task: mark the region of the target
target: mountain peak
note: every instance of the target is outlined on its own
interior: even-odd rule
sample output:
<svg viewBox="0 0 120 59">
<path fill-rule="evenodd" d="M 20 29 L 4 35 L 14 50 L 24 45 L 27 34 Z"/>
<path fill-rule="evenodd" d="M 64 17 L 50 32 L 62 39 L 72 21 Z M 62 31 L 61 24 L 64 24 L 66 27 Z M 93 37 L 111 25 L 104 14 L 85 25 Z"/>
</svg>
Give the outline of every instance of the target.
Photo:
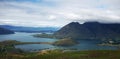
<svg viewBox="0 0 120 59">
<path fill-rule="evenodd" d="M 109 39 L 119 37 L 120 39 L 120 24 L 107 24 L 96 22 L 85 22 L 84 24 L 80 24 L 77 22 L 72 22 L 67 25 L 61 28 L 61 29 L 54 33 L 55 36 L 59 38 L 68 38 L 69 37 L 77 39 L 104 39 L 107 38 L 105 39 L 111 38 Z"/>
<path fill-rule="evenodd" d="M 86 22 L 83 24 L 101 24 L 98 22 L 94 21 L 92 22 Z"/>
<path fill-rule="evenodd" d="M 79 24 L 79 22 L 70 22 L 72 23 L 68 23 L 71 24 Z"/>
<path fill-rule="evenodd" d="M 80 25 L 79 22 L 72 22 L 66 25 L 67 26 L 79 26 Z"/>
</svg>

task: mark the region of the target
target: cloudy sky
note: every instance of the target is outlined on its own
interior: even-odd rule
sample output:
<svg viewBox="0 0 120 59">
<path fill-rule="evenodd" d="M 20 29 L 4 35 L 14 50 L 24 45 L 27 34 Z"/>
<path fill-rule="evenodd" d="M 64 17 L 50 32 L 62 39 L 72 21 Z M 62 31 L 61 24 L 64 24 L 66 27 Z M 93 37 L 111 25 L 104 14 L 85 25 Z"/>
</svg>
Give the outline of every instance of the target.
<svg viewBox="0 0 120 59">
<path fill-rule="evenodd" d="M 77 21 L 81 23 L 83 23 L 87 21 L 95 21 L 107 23 L 120 23 L 120 0 L 0 0 L 0 25 L 12 25 L 23 26 L 27 26 L 44 27 L 59 27 L 63 26 L 68 23 L 73 21 Z"/>
</svg>

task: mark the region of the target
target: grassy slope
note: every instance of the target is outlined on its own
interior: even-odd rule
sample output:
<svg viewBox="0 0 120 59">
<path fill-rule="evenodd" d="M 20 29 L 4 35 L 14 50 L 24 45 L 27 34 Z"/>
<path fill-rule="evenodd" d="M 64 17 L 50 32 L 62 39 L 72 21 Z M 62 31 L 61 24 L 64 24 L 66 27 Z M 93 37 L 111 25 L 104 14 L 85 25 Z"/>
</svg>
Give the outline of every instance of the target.
<svg viewBox="0 0 120 59">
<path fill-rule="evenodd" d="M 64 52 L 64 53 L 60 51 L 50 51 L 49 53 L 45 54 L 31 53 L 19 55 L 10 55 L 12 56 L 8 55 L 9 58 L 14 59 L 120 59 L 120 49 L 119 51 L 105 50 L 99 50 L 97 51 L 86 51 L 72 52 Z M 2 58 L 1 56 L 1 59 L 4 59 L 5 57 Z"/>
<path fill-rule="evenodd" d="M 21 52 L 13 47 L 11 44 L 7 44 L 9 43 L 13 43 L 18 41 L 8 41 L 6 42 L 5 40 L 4 44 L 7 45 L 5 47 L 7 51 L 8 52 L 2 51 L 4 52 L 0 51 L 0 59 L 120 59 L 120 50 L 103 50 L 89 51 L 78 51 L 74 52 L 76 51 L 72 52 L 68 51 L 70 52 L 66 52 L 59 50 L 48 51 L 47 53 L 42 53 L 42 54 L 39 52 L 35 53 L 31 53 L 27 52 L 29 53 L 23 52 Z M 1 42 L 1 47 L 3 45 Z M 8 51 L 9 50 L 11 51 Z"/>
</svg>

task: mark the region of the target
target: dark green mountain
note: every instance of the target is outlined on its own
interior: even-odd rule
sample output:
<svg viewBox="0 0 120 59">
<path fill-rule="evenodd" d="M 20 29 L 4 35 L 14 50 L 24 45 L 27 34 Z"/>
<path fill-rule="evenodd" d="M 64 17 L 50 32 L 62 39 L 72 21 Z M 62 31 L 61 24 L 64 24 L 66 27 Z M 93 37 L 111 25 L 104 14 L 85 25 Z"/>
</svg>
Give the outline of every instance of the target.
<svg viewBox="0 0 120 59">
<path fill-rule="evenodd" d="M 82 39 L 120 39 L 120 24 L 114 23 L 109 23 L 105 24 L 105 23 L 91 22 L 87 22 L 83 24 L 79 24 L 78 22 L 74 22 L 70 23 L 65 26 L 56 32 L 54 34 L 55 37 L 58 38 L 67 38 Z"/>
<path fill-rule="evenodd" d="M 14 34 L 14 32 L 10 30 L 0 27 L 0 35 L 3 34 Z"/>
</svg>

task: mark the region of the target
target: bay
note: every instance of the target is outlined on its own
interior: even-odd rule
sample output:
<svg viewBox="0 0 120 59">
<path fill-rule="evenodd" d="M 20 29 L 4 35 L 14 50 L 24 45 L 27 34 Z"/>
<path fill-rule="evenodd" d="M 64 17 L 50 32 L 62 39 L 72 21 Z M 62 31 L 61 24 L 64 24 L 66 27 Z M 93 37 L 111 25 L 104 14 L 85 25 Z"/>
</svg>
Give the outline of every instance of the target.
<svg viewBox="0 0 120 59">
<path fill-rule="evenodd" d="M 17 45 L 14 47 L 19 48 L 25 51 L 38 51 L 46 49 L 71 49 L 82 50 L 80 51 L 85 50 L 116 50 L 120 48 L 113 46 L 98 46 L 97 44 L 101 42 L 98 40 L 91 40 L 87 39 L 89 40 L 79 40 L 79 44 L 73 46 L 65 47 L 59 46 L 55 46 L 48 44 L 31 44 Z M 27 33 L 21 32 L 17 32 L 14 34 L 4 35 L 0 35 L 0 41 L 9 40 L 15 40 L 23 42 L 54 42 L 58 40 L 58 39 L 44 38 L 38 38 L 31 36 L 35 34 L 41 34 L 39 33 Z"/>
</svg>

